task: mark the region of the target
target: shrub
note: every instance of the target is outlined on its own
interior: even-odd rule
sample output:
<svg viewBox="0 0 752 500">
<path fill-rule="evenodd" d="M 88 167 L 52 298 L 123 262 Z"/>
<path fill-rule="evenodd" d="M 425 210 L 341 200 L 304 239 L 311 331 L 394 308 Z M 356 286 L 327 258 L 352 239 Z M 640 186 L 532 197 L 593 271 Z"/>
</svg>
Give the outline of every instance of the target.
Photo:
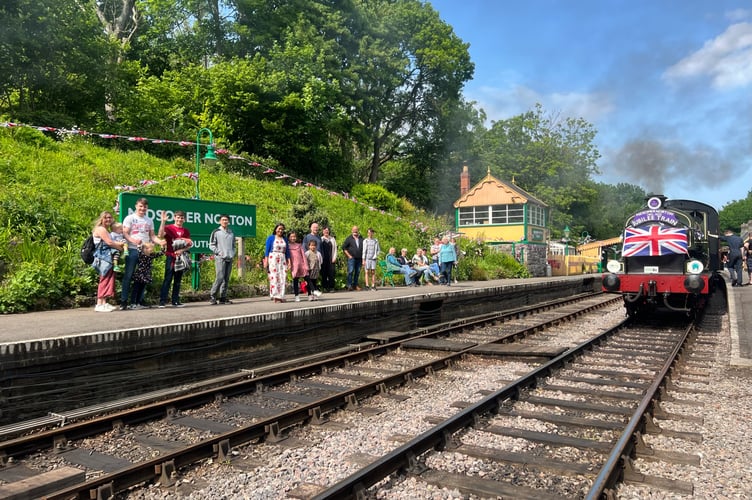
<svg viewBox="0 0 752 500">
<path fill-rule="evenodd" d="M 95 287 L 97 280 L 96 274 L 81 261 L 77 254 L 77 245 L 71 242 L 61 247 L 51 245 L 47 242 L 39 242 L 30 237 L 28 232 L 9 237 L 9 231 L 0 232 L 0 244 L 6 251 L 1 256 L 4 273 L 0 282 L 0 313 L 13 313 L 75 306 L 78 295 Z"/>
<path fill-rule="evenodd" d="M 373 184 L 360 184 L 353 187 L 351 191 L 352 196 L 361 202 L 377 209 L 396 214 L 400 213 L 401 203 L 398 197 L 381 186 Z"/>
<path fill-rule="evenodd" d="M 481 280 L 479 281 L 509 278 L 525 278 L 530 276 L 526 268 L 512 256 L 493 249 L 479 241 L 460 238 L 458 241 L 462 255 L 457 266 L 457 279 Z"/>
<path fill-rule="evenodd" d="M 40 131 L 36 129 L 28 127 L 18 127 L 13 130 L 13 135 L 16 140 L 39 148 L 50 148 L 55 145 L 55 141 Z"/>
</svg>

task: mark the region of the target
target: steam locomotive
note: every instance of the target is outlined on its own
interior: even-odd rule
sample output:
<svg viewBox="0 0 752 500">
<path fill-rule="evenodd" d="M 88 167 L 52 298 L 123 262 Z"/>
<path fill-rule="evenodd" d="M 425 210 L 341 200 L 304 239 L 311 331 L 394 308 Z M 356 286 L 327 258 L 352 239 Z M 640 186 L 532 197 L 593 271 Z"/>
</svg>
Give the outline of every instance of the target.
<svg viewBox="0 0 752 500">
<path fill-rule="evenodd" d="M 719 217 L 717 211 L 707 204 L 688 200 L 669 200 L 663 195 L 651 195 L 646 201 L 646 206 L 627 219 L 623 235 L 623 246 L 620 260 L 608 260 L 606 268 L 609 272 L 602 277 L 602 287 L 605 292 L 622 293 L 627 313 L 633 316 L 653 313 L 660 308 L 692 314 L 702 309 L 710 296 L 723 281 L 719 274 L 721 264 L 719 252 Z"/>
</svg>

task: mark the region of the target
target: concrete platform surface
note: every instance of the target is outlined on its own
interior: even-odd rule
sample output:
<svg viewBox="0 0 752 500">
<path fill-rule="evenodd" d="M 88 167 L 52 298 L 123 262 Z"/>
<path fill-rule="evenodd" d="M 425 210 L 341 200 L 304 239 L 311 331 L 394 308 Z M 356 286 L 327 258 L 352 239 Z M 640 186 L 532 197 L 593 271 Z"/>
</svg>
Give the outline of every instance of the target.
<svg viewBox="0 0 752 500">
<path fill-rule="evenodd" d="M 172 307 L 98 313 L 93 308 L 60 310 L 7 315 L 0 315 L 0 344 L 26 342 L 34 340 L 129 330 L 141 328 L 252 315 L 285 312 L 317 307 L 419 295 L 427 296 L 477 288 L 507 286 L 511 287 L 574 277 L 555 277 L 466 282 L 460 282 L 451 286 L 393 287 L 381 287 L 376 291 L 341 291 L 323 294 L 318 301 L 309 302 L 306 296 L 301 296 L 301 302 L 294 302 L 293 295 L 288 295 L 286 304 L 273 303 L 266 297 L 232 299 L 232 304 L 211 306 L 208 302 L 186 303 L 185 307 L 179 308 Z M 752 286 L 732 287 L 727 280 L 732 349 L 732 365 L 752 367 Z"/>
<path fill-rule="evenodd" d="M 307 308 L 419 295 L 444 294 L 474 288 L 485 288 L 501 286 L 517 286 L 527 283 L 537 283 L 565 278 L 529 278 L 471 282 L 460 282 L 451 286 L 427 285 L 420 287 L 395 286 L 378 287 L 377 291 L 365 290 L 348 292 L 344 290 L 322 294 L 317 302 L 309 302 L 307 296 L 301 296 L 301 302 L 295 302 L 292 294 L 287 295 L 285 303 L 274 303 L 267 297 L 260 297 L 232 299 L 232 304 L 211 305 L 207 302 L 189 302 L 180 308 L 168 307 L 161 309 L 155 307 L 141 310 L 115 311 L 108 313 L 95 312 L 93 307 L 17 314 L 0 315 L 0 344 L 70 336 L 128 330 L 139 328 L 219 319 L 306 309 Z"/>
<path fill-rule="evenodd" d="M 744 286 L 736 287 L 731 287 L 731 283 L 727 280 L 729 319 L 730 334 L 731 338 L 731 350 L 730 363 L 732 366 L 752 368 L 752 287 L 748 282 Z"/>
</svg>

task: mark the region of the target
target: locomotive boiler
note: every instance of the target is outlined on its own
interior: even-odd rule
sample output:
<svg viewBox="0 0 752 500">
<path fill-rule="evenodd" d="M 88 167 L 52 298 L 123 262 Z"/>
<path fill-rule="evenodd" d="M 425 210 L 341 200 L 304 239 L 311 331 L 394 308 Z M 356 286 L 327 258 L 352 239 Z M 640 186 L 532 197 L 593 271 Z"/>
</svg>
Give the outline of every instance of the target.
<svg viewBox="0 0 752 500">
<path fill-rule="evenodd" d="M 664 309 L 692 314 L 703 308 L 722 280 L 718 273 L 720 269 L 719 242 L 719 219 L 717 211 L 712 207 L 701 202 L 686 200 L 672 200 L 660 195 L 654 195 L 647 199 L 645 207 L 627 218 L 623 235 L 623 245 L 620 259 L 607 261 L 607 273 L 602 276 L 602 287 L 605 292 L 622 294 L 628 315 L 650 314 L 660 309 Z"/>
</svg>

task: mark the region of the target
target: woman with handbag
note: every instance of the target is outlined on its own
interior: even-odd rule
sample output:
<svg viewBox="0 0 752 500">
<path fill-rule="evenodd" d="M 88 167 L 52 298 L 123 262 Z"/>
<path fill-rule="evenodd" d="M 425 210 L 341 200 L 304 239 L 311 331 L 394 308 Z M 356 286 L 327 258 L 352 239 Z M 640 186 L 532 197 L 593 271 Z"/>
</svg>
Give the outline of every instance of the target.
<svg viewBox="0 0 752 500">
<path fill-rule="evenodd" d="M 171 303 L 173 307 L 182 307 L 183 305 L 180 301 L 180 290 L 183 273 L 187 270 L 186 261 L 190 261 L 190 249 L 193 245 L 189 230 L 184 227 L 186 216 L 185 211 L 179 210 L 174 212 L 174 224 L 165 225 L 167 213 L 163 210 L 161 214 L 161 221 L 158 236 L 166 241 L 165 252 L 166 257 L 164 279 L 160 292 L 159 308 L 165 307 L 171 282 L 172 286 Z"/>
<path fill-rule="evenodd" d="M 95 223 L 92 232 L 95 246 L 94 261 L 92 265 L 97 271 L 100 277 L 97 292 L 97 302 L 95 308 L 95 312 L 111 312 L 116 308 L 108 303 L 107 298 L 115 296 L 115 274 L 112 263 L 112 258 L 111 249 L 116 249 L 123 252 L 124 243 L 115 241 L 110 237 L 111 227 L 114 221 L 113 215 L 107 211 L 103 211 Z"/>
</svg>

